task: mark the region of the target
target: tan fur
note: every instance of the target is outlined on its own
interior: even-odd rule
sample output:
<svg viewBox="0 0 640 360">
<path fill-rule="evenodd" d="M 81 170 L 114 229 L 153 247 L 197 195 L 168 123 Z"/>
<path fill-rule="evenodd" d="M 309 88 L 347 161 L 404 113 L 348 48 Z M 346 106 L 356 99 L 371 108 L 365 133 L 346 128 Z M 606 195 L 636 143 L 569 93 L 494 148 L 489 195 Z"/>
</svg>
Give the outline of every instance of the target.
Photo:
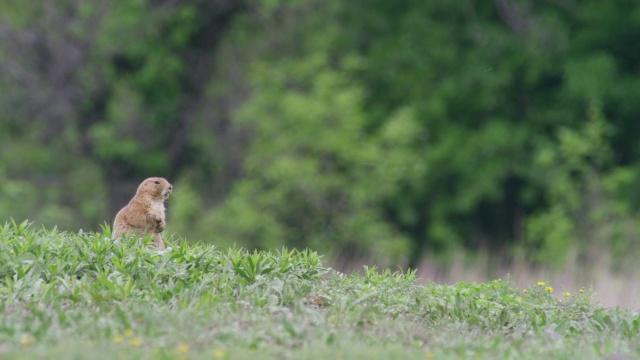
<svg viewBox="0 0 640 360">
<path fill-rule="evenodd" d="M 114 223 L 114 236 L 119 239 L 123 234 L 154 235 L 153 241 L 158 249 L 164 250 L 165 246 L 160 234 L 166 227 L 164 202 L 169 196 L 173 189 L 172 185 L 165 178 L 153 177 L 144 180 L 138 188 L 136 194 L 128 204 L 117 213 Z"/>
</svg>

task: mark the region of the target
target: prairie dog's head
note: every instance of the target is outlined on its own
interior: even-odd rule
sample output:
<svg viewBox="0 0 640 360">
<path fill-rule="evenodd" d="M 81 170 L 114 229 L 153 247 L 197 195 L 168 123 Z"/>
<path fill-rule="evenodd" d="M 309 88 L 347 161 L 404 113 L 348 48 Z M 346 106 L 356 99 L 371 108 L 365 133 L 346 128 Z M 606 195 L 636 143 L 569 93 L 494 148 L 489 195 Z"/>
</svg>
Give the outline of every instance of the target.
<svg viewBox="0 0 640 360">
<path fill-rule="evenodd" d="M 144 180 L 138 188 L 136 194 L 145 194 L 150 196 L 157 200 L 167 200 L 173 189 L 172 185 L 165 179 L 158 177 L 152 177 Z"/>
</svg>

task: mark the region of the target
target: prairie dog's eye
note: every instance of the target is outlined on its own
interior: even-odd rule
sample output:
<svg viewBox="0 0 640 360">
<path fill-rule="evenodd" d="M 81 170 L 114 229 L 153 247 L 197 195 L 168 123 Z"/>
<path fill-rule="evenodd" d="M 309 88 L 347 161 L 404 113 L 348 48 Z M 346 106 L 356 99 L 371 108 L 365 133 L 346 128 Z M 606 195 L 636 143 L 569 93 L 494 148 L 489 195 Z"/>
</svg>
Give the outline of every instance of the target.
<svg viewBox="0 0 640 360">
<path fill-rule="evenodd" d="M 160 184 L 160 182 L 158 181 L 154 181 L 155 184 Z"/>
</svg>

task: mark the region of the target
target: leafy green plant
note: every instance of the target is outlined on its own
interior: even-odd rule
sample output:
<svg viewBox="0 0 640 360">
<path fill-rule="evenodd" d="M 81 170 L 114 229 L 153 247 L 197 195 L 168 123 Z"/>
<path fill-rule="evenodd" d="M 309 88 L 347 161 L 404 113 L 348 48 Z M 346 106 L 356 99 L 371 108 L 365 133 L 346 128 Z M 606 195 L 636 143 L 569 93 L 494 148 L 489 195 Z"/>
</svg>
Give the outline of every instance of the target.
<svg viewBox="0 0 640 360">
<path fill-rule="evenodd" d="M 10 222 L 0 226 L 0 352 L 3 358 L 16 359 L 49 356 L 107 358 L 254 358 L 257 352 L 264 358 L 300 357 L 319 358 L 344 356 L 382 358 L 396 357 L 421 359 L 425 357 L 456 358 L 466 353 L 483 358 L 606 356 L 623 349 L 625 354 L 633 354 L 637 347 L 640 319 L 636 312 L 603 308 L 593 303 L 590 289 L 569 295 L 541 281 L 524 290 L 514 287 L 508 279 L 479 284 L 460 283 L 452 286 L 433 284 L 417 285 L 416 270 L 394 271 L 365 266 L 362 273 L 345 274 L 323 267 L 320 256 L 313 251 L 282 248 L 276 251 L 247 251 L 237 247 L 221 250 L 212 245 L 190 244 L 184 240 L 168 237 L 166 251 L 149 249 L 150 238 L 112 239 L 107 225 L 102 233 L 71 233 L 32 227 L 29 223 Z"/>
</svg>

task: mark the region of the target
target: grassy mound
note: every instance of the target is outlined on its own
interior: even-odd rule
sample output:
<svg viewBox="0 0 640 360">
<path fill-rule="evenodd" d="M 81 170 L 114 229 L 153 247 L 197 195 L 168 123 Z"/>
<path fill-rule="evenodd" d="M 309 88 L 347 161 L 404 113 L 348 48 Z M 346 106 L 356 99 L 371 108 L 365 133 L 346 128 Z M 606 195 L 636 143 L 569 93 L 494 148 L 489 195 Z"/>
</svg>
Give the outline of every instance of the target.
<svg viewBox="0 0 640 360">
<path fill-rule="evenodd" d="M 31 227 L 24 223 L 0 226 L 0 358 L 14 359 L 51 358 L 132 359 L 147 358 L 170 359 L 341 358 L 514 358 L 591 358 L 617 354 L 635 356 L 639 354 L 640 320 L 637 313 L 618 309 L 605 309 L 592 303 L 590 291 L 568 294 L 544 284 L 534 284 L 527 290 L 517 289 L 507 281 L 497 280 L 486 284 L 416 285 L 415 272 L 394 272 L 364 267 L 364 274 L 345 275 L 322 266 L 320 258 L 314 251 L 283 250 L 251 253 L 241 249 L 221 249 L 169 239 L 167 251 L 148 250 L 144 239 L 112 240 L 107 229 L 102 234 L 84 233 L 75 234 Z"/>
</svg>

